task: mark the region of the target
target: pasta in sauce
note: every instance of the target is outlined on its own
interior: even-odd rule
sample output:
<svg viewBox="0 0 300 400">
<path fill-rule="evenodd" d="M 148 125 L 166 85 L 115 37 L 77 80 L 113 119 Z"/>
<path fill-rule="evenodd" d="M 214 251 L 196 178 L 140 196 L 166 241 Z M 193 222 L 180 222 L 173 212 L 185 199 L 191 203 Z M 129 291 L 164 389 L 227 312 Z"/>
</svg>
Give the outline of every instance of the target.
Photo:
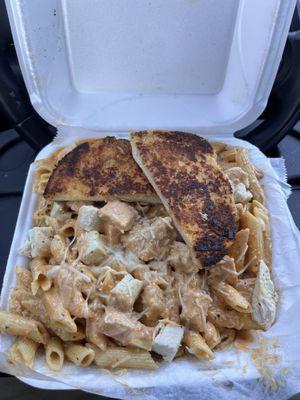
<svg viewBox="0 0 300 400">
<path fill-rule="evenodd" d="M 261 175 L 251 163 L 245 149 L 228 147 L 221 143 L 212 143 L 219 164 L 231 183 L 236 205 L 239 230 L 228 254 L 217 265 L 201 270 L 195 268 L 188 248 L 178 234 L 170 218 L 162 206 L 112 201 L 105 204 L 88 201 L 53 201 L 41 199 L 34 215 L 35 226 L 29 231 L 29 239 L 20 251 L 30 259 L 28 268 L 17 267 L 17 285 L 11 297 L 11 312 L 0 311 L 0 332 L 17 335 L 9 357 L 32 367 L 36 351 L 40 344 L 44 345 L 47 365 L 58 372 L 66 359 L 83 368 L 93 363 L 102 368 L 123 368 L 156 369 L 159 363 L 152 358 L 151 349 L 169 362 L 176 356 L 192 355 L 203 360 L 212 360 L 215 352 L 233 343 L 240 329 L 245 336 L 250 329 L 266 329 L 274 320 L 277 296 L 269 273 L 271 266 L 271 243 L 268 211 L 264 205 L 265 197 L 259 181 Z M 61 149 L 45 160 L 38 160 L 34 186 L 35 192 L 41 195 L 56 163 L 70 149 Z M 259 289 L 266 281 L 273 299 L 252 300 L 260 294 Z M 271 322 L 261 321 L 255 316 L 264 314 L 268 316 Z M 271 307 L 254 313 L 253 307 Z"/>
</svg>

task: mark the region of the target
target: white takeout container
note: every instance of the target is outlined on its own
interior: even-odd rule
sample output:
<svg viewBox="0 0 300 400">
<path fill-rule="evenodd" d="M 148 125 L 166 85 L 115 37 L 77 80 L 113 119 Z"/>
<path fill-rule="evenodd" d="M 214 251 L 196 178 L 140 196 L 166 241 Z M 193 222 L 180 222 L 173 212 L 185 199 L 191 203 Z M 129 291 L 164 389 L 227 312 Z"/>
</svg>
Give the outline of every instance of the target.
<svg viewBox="0 0 300 400">
<path fill-rule="evenodd" d="M 296 0 L 64 0 L 6 0 L 7 7 L 15 45 L 28 92 L 33 106 L 44 119 L 59 129 L 59 138 L 40 152 L 38 158 L 47 157 L 57 146 L 67 144 L 79 138 L 110 135 L 127 136 L 130 130 L 151 129 L 171 129 L 193 131 L 209 137 L 216 135 L 229 139 L 237 129 L 245 127 L 256 119 L 264 109 L 280 62 Z M 27 261 L 17 254 L 17 250 L 27 236 L 36 202 L 36 195 L 32 194 L 34 164 L 29 170 L 2 289 L 1 307 L 8 308 L 9 292 L 15 281 L 14 270 L 16 263 L 23 264 Z M 26 382 L 38 387 L 58 389 L 70 387 L 39 374 L 38 379 L 25 379 Z M 9 343 L 10 338 L 1 336 L 3 341 Z"/>
</svg>

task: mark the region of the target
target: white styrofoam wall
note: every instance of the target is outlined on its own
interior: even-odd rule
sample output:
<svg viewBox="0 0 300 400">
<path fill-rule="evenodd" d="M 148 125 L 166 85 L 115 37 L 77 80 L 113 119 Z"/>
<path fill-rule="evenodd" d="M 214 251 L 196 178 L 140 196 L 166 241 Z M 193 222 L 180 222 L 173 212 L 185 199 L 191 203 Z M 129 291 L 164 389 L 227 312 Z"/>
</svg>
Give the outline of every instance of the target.
<svg viewBox="0 0 300 400">
<path fill-rule="evenodd" d="M 296 0 L 179 0 L 46 0 L 6 0 L 14 38 L 22 70 L 33 105 L 44 118 L 54 125 L 77 126 L 90 129 L 110 131 L 152 128 L 198 130 L 204 132 L 232 132 L 249 124 L 260 114 L 265 106 L 279 63 Z"/>
</svg>

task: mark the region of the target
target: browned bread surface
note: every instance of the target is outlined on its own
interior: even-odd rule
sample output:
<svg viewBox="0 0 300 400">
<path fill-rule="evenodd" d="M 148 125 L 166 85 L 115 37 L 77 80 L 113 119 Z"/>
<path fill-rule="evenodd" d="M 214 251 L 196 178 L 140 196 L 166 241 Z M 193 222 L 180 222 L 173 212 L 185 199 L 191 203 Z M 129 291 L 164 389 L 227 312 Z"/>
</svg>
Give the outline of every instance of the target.
<svg viewBox="0 0 300 400">
<path fill-rule="evenodd" d="M 107 137 L 81 143 L 66 155 L 58 162 L 51 175 L 44 192 L 45 197 L 55 200 L 68 201 L 68 200 L 105 201 L 117 199 L 127 201 L 138 201 L 148 203 L 158 203 L 160 201 L 146 178 L 138 166 L 132 158 L 130 142 L 125 139 L 119 139 L 112 137 Z"/>
<path fill-rule="evenodd" d="M 195 258 L 201 266 L 210 266 L 221 260 L 234 239 L 237 230 L 234 200 L 230 183 L 217 164 L 215 154 L 212 147 L 207 140 L 196 135 L 182 132 L 150 131 L 134 132 L 131 136 L 131 142 L 134 158 L 145 174 L 156 191 L 186 243 L 190 248 Z"/>
</svg>

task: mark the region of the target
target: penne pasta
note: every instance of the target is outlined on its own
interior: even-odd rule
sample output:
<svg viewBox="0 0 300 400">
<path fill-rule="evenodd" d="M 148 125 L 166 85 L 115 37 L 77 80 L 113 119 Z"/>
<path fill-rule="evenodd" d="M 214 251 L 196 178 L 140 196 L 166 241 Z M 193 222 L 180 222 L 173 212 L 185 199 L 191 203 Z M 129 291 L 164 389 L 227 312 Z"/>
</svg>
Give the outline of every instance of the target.
<svg viewBox="0 0 300 400">
<path fill-rule="evenodd" d="M 208 277 L 208 282 L 220 281 L 224 281 L 229 283 L 232 284 L 236 282 L 238 278 L 238 274 L 236 270 L 234 259 L 230 257 L 226 256 L 219 263 L 214 266 L 210 267 Z"/>
<path fill-rule="evenodd" d="M 209 308 L 208 313 L 208 320 L 219 328 L 226 328 L 239 330 L 246 329 L 260 329 L 259 325 L 255 321 L 254 322 L 250 313 L 241 313 L 235 310 L 226 309 L 217 305 L 214 305 Z"/>
<path fill-rule="evenodd" d="M 216 154 L 218 154 L 222 152 L 227 148 L 226 144 L 225 144 L 221 142 L 215 141 L 216 142 L 211 142 L 211 146 L 212 146 Z"/>
<path fill-rule="evenodd" d="M 254 208 L 262 209 L 261 210 L 266 214 L 268 214 L 268 210 L 267 209 L 263 204 L 258 201 L 254 199 L 251 204 L 251 208 L 250 210 L 253 214 Z"/>
<path fill-rule="evenodd" d="M 33 226 L 19 251 L 20 255 L 30 260 L 28 268 L 16 265 L 17 283 L 10 296 L 10 312 L 0 311 L 0 332 L 17 336 L 8 354 L 12 362 L 25 364 L 33 369 L 35 355 L 40 344 L 44 345 L 46 363 L 51 370 L 59 373 L 63 367 L 65 359 L 80 367 L 86 367 L 94 363 L 97 367 L 108 369 L 129 368 L 155 370 L 159 367 L 153 354 L 169 362 L 190 352 L 200 360 L 213 360 L 213 351 L 222 349 L 234 342 L 237 333 L 247 330 L 268 329 L 275 320 L 277 295 L 269 272 L 272 260 L 270 223 L 263 190 L 260 184 L 261 172 L 251 163 L 247 150 L 215 141 L 209 151 L 214 167 L 220 166 L 227 189 L 224 200 L 229 206 L 230 218 L 219 216 L 217 210 L 212 222 L 215 205 L 223 195 L 215 182 L 211 188 L 217 197 L 209 200 L 203 190 L 204 209 L 197 221 L 213 233 L 200 243 L 197 252 L 211 253 L 211 260 L 216 259 L 216 264 L 200 270 L 194 261 L 193 249 L 183 240 L 164 204 L 149 204 L 147 194 L 145 203 L 136 202 L 134 196 L 129 196 L 132 201 L 118 199 L 118 190 L 110 193 L 112 201 L 65 201 L 60 198 L 72 198 L 72 193 L 77 193 L 75 198 L 84 198 L 78 195 L 84 188 L 70 188 L 70 194 L 64 194 L 62 188 L 38 197 Z M 34 188 L 36 193 L 43 194 L 49 178 L 60 159 L 84 140 L 59 149 L 46 159 L 37 161 Z M 224 232 L 229 244 L 214 254 L 215 237 Z M 110 152 L 111 140 L 100 139 L 99 146 L 108 145 L 108 159 L 115 151 Z M 234 224 L 227 238 L 227 219 Z M 180 161 L 178 180 L 185 177 Z M 186 192 L 194 191 L 194 184 L 188 182 Z M 105 185 L 105 191 L 109 190 L 109 179 Z M 202 190 L 201 185 L 195 186 L 195 190 Z M 66 188 L 70 184 L 65 175 Z M 64 159 L 62 167 L 68 166 Z"/>
<path fill-rule="evenodd" d="M 249 264 L 248 270 L 251 274 L 256 275 L 260 261 L 264 259 L 263 238 L 263 234 L 261 225 L 254 215 L 253 215 L 248 211 L 242 215 L 240 220 L 241 226 L 244 229 L 248 228 L 249 230 L 248 248 L 245 260 L 246 264 L 250 263 Z"/>
<path fill-rule="evenodd" d="M 85 338 L 86 337 L 84 329 L 80 326 L 77 326 L 77 331 L 73 333 L 65 330 L 55 325 L 50 323 L 49 327 L 53 332 L 56 335 L 64 342 L 79 341 Z"/>
<path fill-rule="evenodd" d="M 47 225 L 46 222 L 46 220 L 48 216 L 49 208 L 49 204 L 44 200 L 46 199 L 42 199 L 37 209 L 34 213 L 33 216 L 33 220 L 35 224 L 35 226 L 39 226 L 39 227 Z"/>
<path fill-rule="evenodd" d="M 220 328 L 219 333 L 220 331 L 220 336 L 221 340 L 220 342 L 216 347 L 217 350 L 222 350 L 226 348 L 234 342 L 236 335 L 236 331 L 233 329 L 224 328 Z"/>
<path fill-rule="evenodd" d="M 236 207 L 237 221 L 239 221 L 241 216 L 246 210 L 245 211 L 245 207 L 244 205 L 240 203 L 236 203 L 235 205 Z"/>
<path fill-rule="evenodd" d="M 199 333 L 192 331 L 189 330 L 185 332 L 183 340 L 185 344 L 187 347 L 188 352 L 194 355 L 198 358 L 202 360 L 211 360 L 215 357 L 213 353 L 203 338 Z"/>
<path fill-rule="evenodd" d="M 10 348 L 9 351 L 9 357 L 10 361 L 14 362 L 18 362 L 22 364 L 26 365 L 33 369 L 34 366 L 34 361 L 37 349 L 38 349 L 39 345 L 39 343 L 28 338 L 24 337 L 18 337 Z"/>
<path fill-rule="evenodd" d="M 45 347 L 45 355 L 47 364 L 51 370 L 55 371 L 59 371 L 63 367 L 64 359 L 64 353 L 63 346 L 60 340 L 61 339 L 59 339 L 55 337 L 51 337 Z"/>
<path fill-rule="evenodd" d="M 158 365 L 154 361 L 148 351 L 137 349 L 121 347 L 108 347 L 106 351 L 102 351 L 94 346 L 88 345 L 90 347 L 94 350 L 95 354 L 95 363 L 98 367 L 103 368 L 108 368 L 112 369 L 121 368 L 130 368 L 150 370 L 154 370 L 158 369 Z"/>
<path fill-rule="evenodd" d="M 55 281 L 57 286 L 59 297 L 62 302 L 63 306 L 73 315 L 79 318 L 88 318 L 92 317 L 92 313 L 89 308 L 88 303 L 84 298 L 82 294 L 83 287 L 88 293 L 89 288 L 92 289 L 92 283 L 91 278 L 79 272 L 78 270 L 61 267 L 58 271 L 55 277 Z"/>
<path fill-rule="evenodd" d="M 35 178 L 39 179 L 40 175 L 51 173 L 53 169 L 55 164 L 54 165 L 53 159 L 49 158 L 45 158 L 47 159 L 36 160 L 36 165 Z"/>
<path fill-rule="evenodd" d="M 19 265 L 16 266 L 16 271 L 17 285 L 18 287 L 23 288 L 31 291 L 32 275 L 29 269 L 21 266 Z"/>
<path fill-rule="evenodd" d="M 60 235 L 56 234 L 51 242 L 50 249 L 52 256 L 55 261 L 55 263 L 60 264 L 64 261 L 67 256 L 70 256 L 68 249 L 68 241 L 67 237 Z"/>
<path fill-rule="evenodd" d="M 77 327 L 70 314 L 68 310 L 64 306 L 57 290 L 54 286 L 52 288 L 42 294 L 42 300 L 51 322 L 56 327 L 74 334 L 77 330 Z"/>
<path fill-rule="evenodd" d="M 37 321 L 4 311 L 0 310 L 0 332 L 5 334 L 25 337 L 32 340 L 36 342 L 45 344 L 48 340 L 49 336 L 47 331 L 43 325 L 43 324 Z"/>
<path fill-rule="evenodd" d="M 272 255 L 271 240 L 271 236 L 269 218 L 267 212 L 260 207 L 254 207 L 253 209 L 253 213 L 256 218 L 260 223 L 262 228 L 263 234 L 262 232 L 263 238 L 263 249 L 264 261 L 270 270 L 271 270 L 272 264 Z"/>
<path fill-rule="evenodd" d="M 16 288 L 13 293 L 11 301 L 15 301 L 19 303 L 19 313 L 23 315 L 37 320 L 41 322 L 50 330 L 62 340 L 65 341 L 77 341 L 85 338 L 85 333 L 83 329 L 79 326 L 76 332 L 70 332 L 65 329 L 64 326 L 62 327 L 60 322 L 51 321 L 44 305 L 41 299 L 37 297 L 33 296 L 31 292 Z"/>
<path fill-rule="evenodd" d="M 222 170 L 225 171 L 232 168 L 236 167 L 239 165 L 235 162 L 229 162 L 226 160 L 219 160 L 219 163 L 218 163 Z"/>
<path fill-rule="evenodd" d="M 241 295 L 251 304 L 252 300 L 252 296 L 256 280 L 256 278 L 248 278 L 244 279 L 240 279 L 236 282 L 234 286 L 236 290 L 238 290 Z"/>
<path fill-rule="evenodd" d="M 235 310 L 242 313 L 251 313 L 252 309 L 250 303 L 233 287 L 225 282 L 219 282 L 212 284 L 212 288 L 216 295 L 226 304 Z"/>
<path fill-rule="evenodd" d="M 50 278 L 47 274 L 50 268 L 51 270 L 51 265 L 48 265 L 45 260 L 45 259 L 37 257 L 30 261 L 30 267 L 32 275 L 32 279 L 31 288 L 33 294 L 36 295 L 36 294 L 41 287 L 41 290 L 46 291 L 50 289 L 52 282 Z"/>
<path fill-rule="evenodd" d="M 22 315 L 27 316 L 27 315 L 32 318 L 40 321 L 46 326 L 49 321 L 49 319 L 45 308 L 42 302 L 40 297 L 34 296 L 31 291 L 16 287 L 13 292 L 12 298 L 20 303 L 21 308 L 22 312 Z"/>
<path fill-rule="evenodd" d="M 230 147 L 232 148 L 228 148 L 228 149 L 221 152 L 220 152 L 219 156 L 220 160 L 224 160 L 228 162 L 236 162 L 236 160 L 237 148 L 235 147 Z"/>
<path fill-rule="evenodd" d="M 99 325 L 100 320 L 102 316 L 97 315 L 93 318 L 89 319 L 86 320 L 86 337 L 88 341 L 96 346 L 101 350 L 104 351 L 107 349 L 108 343 L 109 341 L 107 337 L 100 332 L 101 327 Z"/>
<path fill-rule="evenodd" d="M 69 219 L 65 221 L 65 222 L 58 231 L 58 235 L 59 234 L 65 237 L 74 237 L 75 235 L 75 220 L 73 219 Z"/>
<path fill-rule="evenodd" d="M 249 187 L 254 199 L 258 201 L 263 204 L 264 204 L 265 200 L 265 197 L 256 175 L 256 171 L 252 163 L 250 162 L 247 150 L 244 148 L 239 148 L 239 150 L 236 154 L 236 161 L 238 165 L 239 166 L 248 174 L 249 180 Z"/>
<path fill-rule="evenodd" d="M 246 253 L 248 248 L 249 232 L 250 232 L 249 228 L 246 228 L 241 230 L 237 232 L 234 243 L 230 246 L 228 251 L 228 255 L 234 259 L 236 271 L 238 272 L 242 270 L 244 266 L 244 264 Z"/>
<path fill-rule="evenodd" d="M 208 321 L 206 324 L 206 328 L 203 336 L 205 340 L 205 341 L 209 347 L 211 349 L 215 348 L 221 341 L 221 337 L 219 332 L 217 328 L 210 322 Z"/>
<path fill-rule="evenodd" d="M 77 366 L 84 367 L 86 367 L 90 365 L 93 361 L 95 357 L 95 353 L 93 349 L 85 346 L 83 345 L 71 343 L 66 343 L 64 347 L 65 354 L 66 358 Z"/>
<path fill-rule="evenodd" d="M 43 194 L 44 191 L 46 187 L 51 174 L 50 172 L 41 172 L 44 170 L 41 170 L 40 173 L 39 178 L 38 178 L 34 187 L 34 189 L 35 193 L 39 194 Z"/>
</svg>

